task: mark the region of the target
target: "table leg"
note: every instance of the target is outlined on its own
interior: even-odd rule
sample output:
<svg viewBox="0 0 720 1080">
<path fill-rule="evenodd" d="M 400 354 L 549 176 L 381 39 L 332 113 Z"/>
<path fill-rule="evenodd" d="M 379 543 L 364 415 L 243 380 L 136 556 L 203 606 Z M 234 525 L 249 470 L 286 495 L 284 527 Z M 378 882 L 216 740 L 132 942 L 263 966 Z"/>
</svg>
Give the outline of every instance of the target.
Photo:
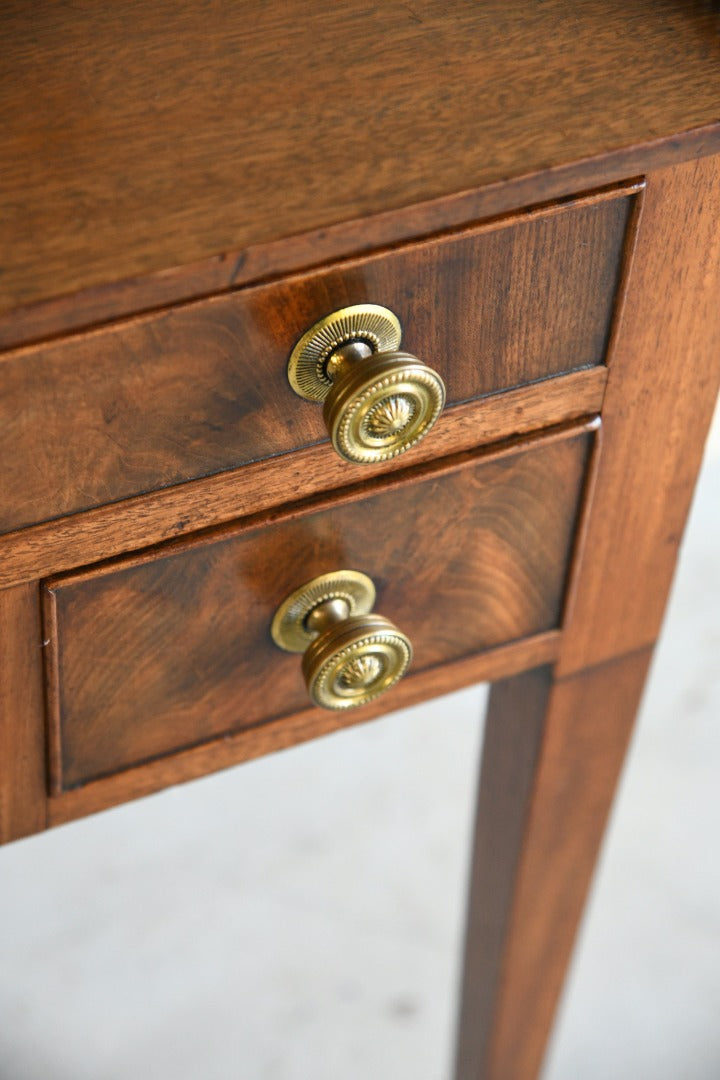
<svg viewBox="0 0 720 1080">
<path fill-rule="evenodd" d="M 473 851 L 462 998 L 455 1080 L 531 1080 L 538 1074 L 545 1046 L 646 675 L 652 650 L 646 649 L 557 680 L 549 668 L 541 668 L 493 685 L 486 724 Z"/>
<path fill-rule="evenodd" d="M 619 312 L 608 349 L 608 382 L 602 410 L 602 431 L 596 449 L 572 568 L 557 664 L 496 684 L 491 695 L 478 799 L 456 1080 L 532 1080 L 536 1077 L 654 645 L 657 639 L 720 379 L 720 157 L 702 159 L 649 175 L 628 248 Z"/>
</svg>

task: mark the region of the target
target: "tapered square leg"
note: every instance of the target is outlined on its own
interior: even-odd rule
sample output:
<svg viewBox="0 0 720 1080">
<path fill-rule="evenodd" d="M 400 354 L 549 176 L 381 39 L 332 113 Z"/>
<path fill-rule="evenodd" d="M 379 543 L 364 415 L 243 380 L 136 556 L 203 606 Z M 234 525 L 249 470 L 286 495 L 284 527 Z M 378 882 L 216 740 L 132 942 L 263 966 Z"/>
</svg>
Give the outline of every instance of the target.
<svg viewBox="0 0 720 1080">
<path fill-rule="evenodd" d="M 550 668 L 542 668 L 496 684 L 491 693 L 485 734 L 474 841 L 456 1072 L 456 1080 L 532 1080 L 538 1072 L 591 877 L 646 676 L 651 651 L 647 649 L 556 681 Z"/>
<path fill-rule="evenodd" d="M 639 218 L 634 223 L 608 358 L 609 373 L 598 440 L 573 561 L 558 657 L 554 670 L 538 669 L 497 684 L 491 695 L 483 755 L 473 856 L 456 1080 L 534 1080 L 540 1070 L 544 1048 L 667 598 L 720 380 L 720 159 L 706 158 L 647 176 Z"/>
</svg>

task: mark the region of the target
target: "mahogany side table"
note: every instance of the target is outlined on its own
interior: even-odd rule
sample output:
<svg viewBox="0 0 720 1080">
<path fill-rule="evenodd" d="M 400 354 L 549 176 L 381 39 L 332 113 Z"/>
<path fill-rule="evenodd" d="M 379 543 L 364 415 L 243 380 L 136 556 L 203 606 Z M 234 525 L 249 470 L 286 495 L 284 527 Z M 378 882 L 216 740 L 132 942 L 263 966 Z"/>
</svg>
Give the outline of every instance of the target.
<svg viewBox="0 0 720 1080">
<path fill-rule="evenodd" d="M 531 1080 L 537 1073 L 663 613 L 720 378 L 720 21 L 709 2 L 477 2 L 218 4 L 54 4 L 9 2 L 0 14 L 0 462 L 0 839 L 5 842 L 478 681 L 493 682 L 483 751 L 457 1058 L 457 1080 Z"/>
</svg>

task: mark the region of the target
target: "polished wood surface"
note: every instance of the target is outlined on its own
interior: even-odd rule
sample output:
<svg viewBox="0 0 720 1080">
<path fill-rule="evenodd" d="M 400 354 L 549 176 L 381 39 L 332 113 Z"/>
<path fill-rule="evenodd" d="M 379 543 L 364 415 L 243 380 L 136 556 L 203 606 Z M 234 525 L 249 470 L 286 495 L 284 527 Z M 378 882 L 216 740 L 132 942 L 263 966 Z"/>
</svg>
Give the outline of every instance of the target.
<svg viewBox="0 0 720 1080">
<path fill-rule="evenodd" d="M 490 851 L 488 835 L 506 808 L 495 780 L 484 797 L 481 784 L 474 884 L 470 907 L 458 1080 L 532 1080 L 538 1073 L 605 822 L 665 605 L 720 378 L 719 330 L 720 261 L 717 222 L 720 209 L 720 161 L 716 157 L 648 176 L 624 306 L 609 353 L 609 374 L 601 436 L 595 448 L 583 522 L 579 532 L 554 681 L 526 676 L 493 698 L 484 771 L 519 769 L 518 806 L 513 805 L 507 827 Z M 505 915 L 489 902 L 494 928 L 483 921 L 488 889 L 505 895 Z M 512 747 L 512 737 L 527 720 L 530 747 Z M 531 748 L 540 740 L 534 763 Z"/>
<path fill-rule="evenodd" d="M 356 467 L 329 453 L 324 443 L 246 466 L 242 469 L 206 478 L 0 536 L 0 587 L 35 579 L 194 532 L 238 517 L 261 514 L 284 504 L 291 494 L 293 499 L 328 498 L 336 489 L 359 486 L 371 490 L 378 477 L 398 471 L 398 462 L 384 463 L 361 475 Z M 578 418 L 600 413 L 608 369 L 600 365 L 445 409 L 430 437 L 403 456 L 399 476 L 412 478 L 423 463 L 488 444 L 489 455 L 505 452 L 507 440 L 533 431 L 554 429 Z"/>
<path fill-rule="evenodd" d="M 586 561 L 577 564 L 573 602 L 568 617 L 568 643 L 560 665 L 564 673 L 652 643 L 658 635 L 708 430 L 720 386 L 720 158 L 715 156 L 652 175 L 644 192 L 634 260 L 621 315 L 609 353 L 609 379 L 603 409 L 604 441 L 587 528 L 593 539 Z M 619 498 L 626 511 L 617 513 Z"/>
<path fill-rule="evenodd" d="M 720 374 L 720 119 L 718 5 L 700 0 L 544 0 L 303 3 L 72 4 L 10 2 L 0 10 L 0 598 L 0 842 L 373 717 L 480 679 L 501 680 L 492 693 L 479 796 L 457 1080 L 535 1080 L 664 607 Z M 361 471 L 337 461 L 324 440 L 320 410 L 293 397 L 284 378 L 286 357 L 300 332 L 334 307 L 362 300 L 388 304 L 404 321 L 404 346 L 440 370 L 452 405 L 428 440 L 396 464 Z M 267 631 L 275 606 L 294 586 L 341 563 L 370 572 L 378 587 L 378 608 L 409 633 L 417 649 L 414 669 L 385 699 L 343 716 L 308 706 L 297 657 L 275 651 Z"/>
<path fill-rule="evenodd" d="M 582 480 L 591 434 L 575 432 L 563 440 L 537 444 L 494 462 L 462 458 L 457 465 L 373 494 L 362 493 L 329 509 L 259 528 L 227 533 L 73 575 L 48 584 L 46 632 L 49 643 L 55 789 L 71 787 L 114 771 L 306 708 L 307 699 L 297 656 L 280 652 L 270 639 L 269 626 L 277 606 L 289 593 L 313 577 L 332 570 L 357 569 L 369 575 L 377 587 L 376 611 L 388 617 L 413 640 L 415 672 L 557 627 Z"/>
<path fill-rule="evenodd" d="M 501 217 L 513 212 L 572 199 L 577 192 L 626 186 L 630 177 L 639 185 L 645 172 L 720 152 L 720 122 L 684 133 L 681 138 L 664 137 L 648 145 L 624 147 L 607 155 L 582 161 L 416 205 L 246 248 L 241 254 L 224 254 L 202 262 L 90 288 L 74 294 L 19 307 L 0 314 L 0 350 L 39 342 L 71 332 L 105 324 L 122 317 L 134 316 L 317 267 L 412 240 L 427 239 L 475 222 Z"/>
<path fill-rule="evenodd" d="M 320 0 L 220 5 L 197 0 L 178 6 L 80 2 L 70 7 L 10 0 L 0 13 L 3 53 L 0 128 L 4 131 L 0 194 L 2 310 L 235 252 L 222 272 L 232 282 L 245 250 L 303 232 L 499 183 L 669 137 L 716 122 L 720 55 L 716 16 L 703 0 L 586 0 L 581 10 L 569 0 L 504 0 L 370 4 L 361 0 L 332 5 Z"/>
<path fill-rule="evenodd" d="M 493 687 L 489 704 L 479 792 L 466 946 L 464 994 L 460 1023 L 456 1080 L 532 1080 L 539 1072 L 546 1041 L 644 683 L 652 650 L 646 649 L 554 682 L 548 670 L 531 672 Z"/>
<path fill-rule="evenodd" d="M 46 825 L 45 709 L 41 671 L 42 637 L 38 589 L 36 585 L 29 584 L 0 591 L 0 844 L 44 829 Z"/>
<path fill-rule="evenodd" d="M 161 791 L 169 786 L 199 778 L 213 772 L 303 743 L 385 715 L 388 711 L 409 707 L 460 688 L 507 677 L 552 661 L 557 657 L 561 633 L 553 630 L 420 672 L 412 671 L 382 698 L 362 708 L 341 713 L 313 708 L 202 744 L 54 795 L 47 799 L 48 825 L 55 826 L 121 803 Z"/>
<path fill-rule="evenodd" d="M 375 301 L 392 309 L 403 324 L 403 348 L 429 363 L 445 379 L 449 405 L 604 361 L 632 198 L 621 189 L 426 243 L 416 244 L 318 272 L 190 305 L 0 358 L 0 458 L 4 463 L 0 531 L 8 531 L 262 460 L 326 439 L 321 408 L 294 395 L 287 379 L 287 359 L 296 341 L 318 318 L 350 304 Z"/>
<path fill-rule="evenodd" d="M 520 857 L 545 725 L 549 691 L 552 683 L 552 668 L 546 665 L 493 683 L 485 721 L 481 766 L 476 801 L 476 817 L 472 850 L 462 996 L 455 1080 L 480 1080 L 486 1074 L 494 1017 L 495 995 L 503 973 L 503 953 L 510 921 L 517 864 Z"/>
</svg>

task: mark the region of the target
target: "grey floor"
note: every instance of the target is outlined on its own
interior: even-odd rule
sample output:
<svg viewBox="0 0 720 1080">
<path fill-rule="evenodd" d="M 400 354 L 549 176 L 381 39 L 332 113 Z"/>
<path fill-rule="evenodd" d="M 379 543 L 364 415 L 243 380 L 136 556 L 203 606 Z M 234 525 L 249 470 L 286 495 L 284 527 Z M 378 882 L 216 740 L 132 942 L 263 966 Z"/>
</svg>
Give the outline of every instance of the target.
<svg viewBox="0 0 720 1080">
<path fill-rule="evenodd" d="M 484 690 L 469 691 L 10 846 L 0 852 L 0 1080 L 420 1080 L 448 1080 L 467 844 Z M 623 781 L 546 1069 L 545 1080 L 716 1080 L 720 1071 L 720 427 L 715 424 L 669 615 Z"/>
</svg>

